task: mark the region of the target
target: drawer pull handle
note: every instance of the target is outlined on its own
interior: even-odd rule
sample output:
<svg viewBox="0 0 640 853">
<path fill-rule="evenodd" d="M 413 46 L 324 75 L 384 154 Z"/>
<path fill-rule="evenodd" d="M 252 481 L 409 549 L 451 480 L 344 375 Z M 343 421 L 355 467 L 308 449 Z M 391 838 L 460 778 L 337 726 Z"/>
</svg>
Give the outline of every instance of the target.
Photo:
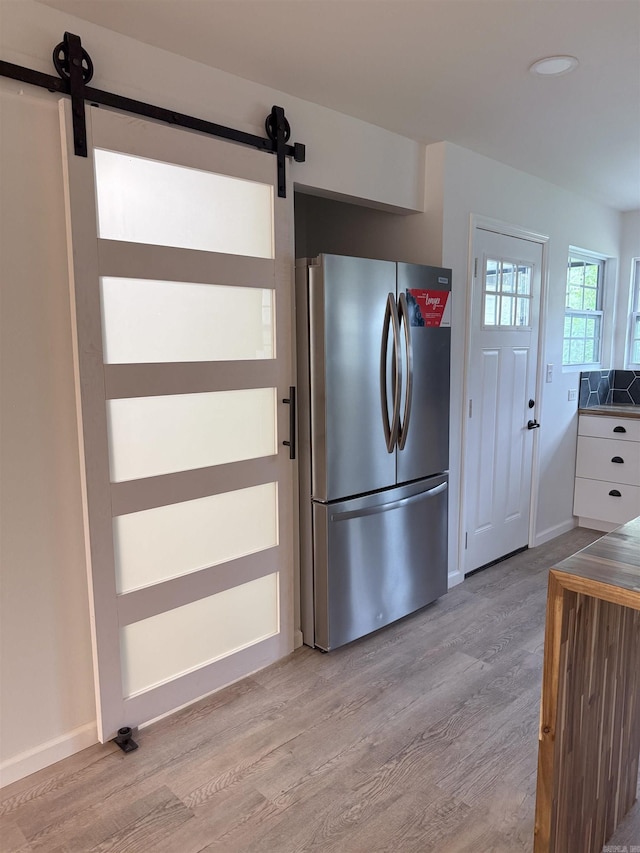
<svg viewBox="0 0 640 853">
<path fill-rule="evenodd" d="M 610 497 L 611 496 L 616 497 L 621 497 L 621 493 L 619 490 L 615 489 L 614 489 L 609 492 Z"/>
<path fill-rule="evenodd" d="M 624 462 L 623 458 L 619 456 L 614 456 L 611 460 L 612 463 L 621 464 L 625 463 Z"/>
<path fill-rule="evenodd" d="M 626 431 L 625 427 L 621 426 L 617 426 L 613 428 L 613 432 L 618 433 L 626 433 Z"/>
</svg>

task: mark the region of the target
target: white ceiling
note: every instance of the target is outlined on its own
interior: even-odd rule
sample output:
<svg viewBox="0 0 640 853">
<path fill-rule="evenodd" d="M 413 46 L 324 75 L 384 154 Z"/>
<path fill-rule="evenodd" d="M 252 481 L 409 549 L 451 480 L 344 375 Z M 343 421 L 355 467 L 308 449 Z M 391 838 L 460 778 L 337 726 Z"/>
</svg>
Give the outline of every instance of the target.
<svg viewBox="0 0 640 853">
<path fill-rule="evenodd" d="M 453 142 L 624 211 L 640 208 L 640 0 L 43 0 L 46 4 L 143 41 L 348 114 L 427 143 L 442 140 Z M 527 71 L 532 61 L 553 54 L 574 54 L 581 62 L 576 72 L 556 78 L 536 78 Z"/>
</svg>

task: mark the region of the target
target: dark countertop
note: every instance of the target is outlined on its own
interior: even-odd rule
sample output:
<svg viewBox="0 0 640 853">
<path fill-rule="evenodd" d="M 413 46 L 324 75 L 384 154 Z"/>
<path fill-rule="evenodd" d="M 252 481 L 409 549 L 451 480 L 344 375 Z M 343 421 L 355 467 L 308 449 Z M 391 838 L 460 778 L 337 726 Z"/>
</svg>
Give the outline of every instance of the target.
<svg viewBox="0 0 640 853">
<path fill-rule="evenodd" d="M 578 413 L 583 415 L 610 416 L 632 418 L 640 418 L 640 405 L 626 404 L 620 405 L 601 405 L 583 408 L 578 408 Z"/>
<path fill-rule="evenodd" d="M 582 550 L 554 566 L 553 571 L 565 573 L 584 580 L 587 588 L 590 581 L 614 586 L 619 590 L 637 593 L 637 604 L 632 604 L 629 600 L 625 602 L 640 609 L 640 517 L 626 523 L 600 538 Z M 597 591 L 592 592 L 585 587 L 585 593 L 600 597 Z"/>
</svg>

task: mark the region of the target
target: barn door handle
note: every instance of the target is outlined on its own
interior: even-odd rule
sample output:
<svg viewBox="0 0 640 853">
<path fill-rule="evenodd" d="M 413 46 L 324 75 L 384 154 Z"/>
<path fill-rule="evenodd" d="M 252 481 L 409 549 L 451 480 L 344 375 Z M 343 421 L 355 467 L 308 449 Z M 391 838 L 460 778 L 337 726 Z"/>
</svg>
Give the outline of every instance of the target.
<svg viewBox="0 0 640 853">
<path fill-rule="evenodd" d="M 295 386 L 289 386 L 289 398 L 283 398 L 282 402 L 290 406 L 289 415 L 289 440 L 284 440 L 282 444 L 289 447 L 289 458 L 293 461 L 296 457 L 296 390 Z"/>
</svg>

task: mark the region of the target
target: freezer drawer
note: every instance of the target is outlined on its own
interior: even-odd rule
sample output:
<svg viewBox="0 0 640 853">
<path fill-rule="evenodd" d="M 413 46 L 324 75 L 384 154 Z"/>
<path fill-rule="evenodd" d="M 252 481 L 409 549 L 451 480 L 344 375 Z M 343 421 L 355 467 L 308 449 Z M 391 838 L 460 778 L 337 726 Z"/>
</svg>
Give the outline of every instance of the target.
<svg viewBox="0 0 640 853">
<path fill-rule="evenodd" d="M 368 496 L 330 504 L 313 503 L 314 551 L 315 645 L 326 650 L 333 649 L 386 625 L 430 603 L 447 591 L 448 478 L 445 474 Z"/>
</svg>

